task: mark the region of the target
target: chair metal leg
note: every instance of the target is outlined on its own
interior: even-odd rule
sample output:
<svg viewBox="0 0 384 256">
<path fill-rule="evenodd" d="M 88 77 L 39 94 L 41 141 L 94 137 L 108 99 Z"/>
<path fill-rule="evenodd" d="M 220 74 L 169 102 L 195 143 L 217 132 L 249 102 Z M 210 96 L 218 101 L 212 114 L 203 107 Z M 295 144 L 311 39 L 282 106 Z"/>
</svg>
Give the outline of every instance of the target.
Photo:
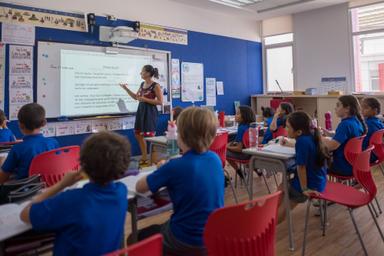
<svg viewBox="0 0 384 256">
<path fill-rule="evenodd" d="M 238 204 L 238 200 L 237 195 L 233 186 L 230 176 L 229 172 L 224 169 L 225 174 L 227 175 L 229 179 L 229 183 L 234 196 L 234 197 L 236 204 Z"/>
<path fill-rule="evenodd" d="M 302 248 L 302 256 L 304 256 L 305 255 L 306 245 L 307 232 L 308 226 L 309 213 L 310 207 L 312 203 L 312 199 L 309 199 L 307 205 L 305 220 L 304 233 L 303 243 Z"/>
<path fill-rule="evenodd" d="M 375 217 L 371 208 L 369 204 L 367 206 L 370 212 L 373 219 L 378 230 L 383 241 L 384 241 L 384 236 L 380 227 L 378 223 L 376 218 Z"/>
<path fill-rule="evenodd" d="M 379 216 L 379 214 L 378 214 L 374 205 L 373 202 L 369 203 L 370 207 L 371 206 L 374 213 L 377 219 Z"/>
<path fill-rule="evenodd" d="M 274 171 L 273 170 L 273 175 L 275 182 L 277 188 L 279 186 L 277 180 L 276 175 L 278 174 Z"/>
<path fill-rule="evenodd" d="M 323 209 L 324 211 L 323 205 L 325 201 L 323 200 L 319 200 L 319 204 L 320 218 L 320 222 L 322 230 L 324 226 L 324 214 Z"/>
<path fill-rule="evenodd" d="M 358 236 L 360 242 L 362 246 L 363 252 L 364 250 L 364 255 L 367 256 L 368 256 L 368 255 L 365 245 L 363 241 L 360 233 L 358 228 L 353 214 L 353 210 L 350 208 L 348 208 L 348 210 L 350 214 L 355 230 Z"/>
<path fill-rule="evenodd" d="M 326 227 L 328 223 L 327 222 L 327 206 L 328 202 L 326 201 L 324 201 L 324 222 L 322 236 L 325 236 Z"/>
<path fill-rule="evenodd" d="M 262 173 L 262 177 L 267 188 L 269 194 L 271 194 L 271 191 L 268 184 L 265 176 L 264 171 Z"/>
<path fill-rule="evenodd" d="M 382 165 L 383 164 L 379 164 L 380 169 L 383 175 L 384 175 L 384 169 Z"/>
<path fill-rule="evenodd" d="M 374 198 L 374 199 L 376 203 L 379 213 L 380 214 L 382 214 L 382 212 L 380 204 L 377 199 L 377 197 Z"/>
</svg>

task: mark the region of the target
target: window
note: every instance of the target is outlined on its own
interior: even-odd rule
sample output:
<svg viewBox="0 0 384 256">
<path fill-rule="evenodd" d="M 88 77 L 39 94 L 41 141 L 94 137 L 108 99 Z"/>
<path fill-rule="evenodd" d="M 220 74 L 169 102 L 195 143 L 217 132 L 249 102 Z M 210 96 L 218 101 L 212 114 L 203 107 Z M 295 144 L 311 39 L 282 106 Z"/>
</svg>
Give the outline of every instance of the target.
<svg viewBox="0 0 384 256">
<path fill-rule="evenodd" d="M 384 3 L 355 8 L 350 10 L 352 27 L 353 44 L 355 91 L 360 92 L 367 92 L 369 91 L 384 92 Z"/>
<path fill-rule="evenodd" d="M 285 34 L 265 37 L 263 41 L 264 45 L 265 53 L 265 57 L 266 85 L 265 83 L 266 92 L 280 92 L 281 90 L 285 92 L 294 90 L 293 67 L 293 34 L 291 33 Z"/>
</svg>

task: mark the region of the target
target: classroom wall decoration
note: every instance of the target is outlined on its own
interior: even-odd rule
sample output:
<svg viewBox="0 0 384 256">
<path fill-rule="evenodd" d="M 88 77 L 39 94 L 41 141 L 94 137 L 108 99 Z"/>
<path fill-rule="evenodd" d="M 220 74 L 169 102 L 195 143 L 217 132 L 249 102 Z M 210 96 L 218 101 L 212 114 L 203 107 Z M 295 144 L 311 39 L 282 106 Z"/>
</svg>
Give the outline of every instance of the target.
<svg viewBox="0 0 384 256">
<path fill-rule="evenodd" d="M 24 46 L 10 45 L 9 66 L 9 115 L 10 120 L 17 120 L 17 114 L 22 105 L 33 102 L 33 47 L 29 46 Z"/>
<path fill-rule="evenodd" d="M 0 22 L 14 23 L 19 24 L 30 24 L 35 26 L 51 28 L 77 31 L 86 32 L 86 25 L 85 18 L 84 14 L 69 13 L 45 9 L 40 8 L 28 7 L 16 5 L 5 3 L 0 3 Z"/>
<path fill-rule="evenodd" d="M 177 44 L 188 45 L 188 34 L 186 30 L 177 29 L 173 28 L 162 27 L 162 26 L 140 23 L 140 25 L 139 38 L 149 40 L 164 42 L 172 43 Z"/>
<path fill-rule="evenodd" d="M 172 94 L 172 98 L 180 98 L 180 60 L 178 59 L 172 59 L 171 66 L 171 82 Z"/>
<path fill-rule="evenodd" d="M 181 81 L 182 89 L 182 102 L 196 102 L 204 100 L 204 69 L 202 63 L 198 63 L 182 62 L 181 67 L 181 75 L 182 83 Z"/>
<path fill-rule="evenodd" d="M 5 79 L 5 45 L 0 43 L 0 107 L 3 111 L 4 109 L 4 98 L 5 96 L 4 91 L 5 85 L 4 87 Z"/>
<path fill-rule="evenodd" d="M 35 43 L 35 28 L 33 25 L 25 24 L 2 23 L 2 42 L 5 44 L 13 44 L 30 45 L 34 45 Z"/>
</svg>

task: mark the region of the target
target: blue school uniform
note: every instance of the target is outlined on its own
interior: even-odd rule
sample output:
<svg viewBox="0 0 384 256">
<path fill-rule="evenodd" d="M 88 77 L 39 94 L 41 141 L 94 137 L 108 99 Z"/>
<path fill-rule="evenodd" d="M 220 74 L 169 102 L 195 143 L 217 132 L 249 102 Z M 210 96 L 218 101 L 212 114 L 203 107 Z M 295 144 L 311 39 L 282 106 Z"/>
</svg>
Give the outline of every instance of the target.
<svg viewBox="0 0 384 256">
<path fill-rule="evenodd" d="M 7 128 L 2 128 L 4 129 L 0 129 L 0 142 L 14 142 L 15 140 L 14 134 L 13 134 L 11 130 Z"/>
<path fill-rule="evenodd" d="M 30 211 L 30 219 L 33 229 L 40 231 L 50 232 L 54 232 L 56 236 L 54 247 L 54 255 L 101 255 L 119 249 L 123 239 L 125 218 L 128 205 L 127 200 L 127 189 L 125 185 L 119 182 L 116 183 L 112 182 L 104 186 L 101 186 L 95 183 L 88 183 L 83 188 L 70 190 L 61 193 L 40 203 L 32 204 Z"/>
<path fill-rule="evenodd" d="M 147 177 L 147 182 L 150 190 L 154 193 L 163 187 L 167 187 L 173 206 L 173 214 L 170 220 L 170 230 L 177 240 L 192 246 L 203 246 L 203 232 L 208 216 L 215 210 L 224 206 L 224 176 L 221 161 L 217 155 L 211 151 L 207 151 L 202 153 L 198 153 L 191 149 L 180 158 L 172 160 Z"/>
<path fill-rule="evenodd" d="M 35 156 L 44 152 L 55 149 L 59 147 L 57 140 L 52 138 L 46 138 L 41 134 L 34 135 L 28 135 L 24 137 L 22 142 L 13 146 L 6 159 L 2 167 L 2 171 L 9 173 L 15 173 L 17 179 L 22 179 L 28 177 L 30 163 Z"/>
<path fill-rule="evenodd" d="M 296 152 L 296 166 L 305 166 L 307 174 L 307 186 L 309 189 L 321 192 L 325 190 L 324 189 L 326 184 L 326 168 L 316 166 L 317 150 L 313 135 L 300 135 L 296 140 L 295 148 Z M 302 192 L 298 175 L 296 170 L 294 178 L 291 183 L 295 190 L 299 192 Z"/>
<path fill-rule="evenodd" d="M 239 124 L 238 127 L 236 136 L 234 140 L 236 142 L 242 142 L 243 140 L 244 133 L 249 129 L 249 124 Z"/>
<path fill-rule="evenodd" d="M 331 171 L 341 175 L 348 176 L 352 176 L 352 167 L 347 161 L 344 156 L 344 150 L 345 146 L 349 139 L 360 136 L 362 135 L 364 131 L 363 127 L 361 123 L 356 116 L 353 116 L 342 119 L 336 130 L 337 131 L 332 139 L 340 143 L 340 145 L 333 153 L 333 161 Z"/>
<path fill-rule="evenodd" d="M 263 139 L 262 144 L 267 144 L 271 139 L 272 141 L 273 137 L 272 133 L 270 129 L 270 125 L 273 119 L 273 117 L 270 117 L 266 119 L 266 123 L 267 129 L 265 130 Z"/>
<path fill-rule="evenodd" d="M 369 145 L 369 141 L 370 139 L 373 134 L 374 133 L 379 130 L 384 129 L 384 125 L 379 118 L 375 117 L 370 117 L 365 119 L 367 126 L 367 133 L 365 139 L 364 137 L 363 146 L 364 151 Z M 371 153 L 371 162 L 375 162 L 377 159 L 377 157 L 373 154 L 375 153 Z"/>
</svg>

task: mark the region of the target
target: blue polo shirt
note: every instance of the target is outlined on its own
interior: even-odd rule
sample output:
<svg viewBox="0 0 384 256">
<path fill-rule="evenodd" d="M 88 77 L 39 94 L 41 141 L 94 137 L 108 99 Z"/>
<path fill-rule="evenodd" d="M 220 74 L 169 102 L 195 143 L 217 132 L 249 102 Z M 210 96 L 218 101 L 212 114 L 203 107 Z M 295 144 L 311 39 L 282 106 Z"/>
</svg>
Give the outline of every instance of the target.
<svg viewBox="0 0 384 256">
<path fill-rule="evenodd" d="M 17 179 L 20 179 L 28 177 L 30 164 L 33 158 L 37 155 L 47 151 L 55 149 L 59 147 L 57 140 L 50 138 L 46 138 L 41 134 L 37 134 L 35 135 L 29 135 L 24 137 L 22 142 L 13 146 L 6 159 L 2 167 L 2 171 L 10 173 L 15 173 Z"/>
<path fill-rule="evenodd" d="M 368 130 L 363 142 L 363 149 L 365 150 L 369 145 L 369 141 L 371 137 L 373 134 L 374 133 L 379 130 L 384 129 L 384 125 L 379 118 L 375 117 L 368 117 L 370 118 L 366 118 L 365 121 L 367 125 Z M 375 153 L 371 153 L 371 162 L 375 162 L 377 159 L 377 157 L 373 154 Z"/>
<path fill-rule="evenodd" d="M 317 150 L 313 135 L 300 135 L 296 140 L 295 148 L 296 152 L 296 166 L 305 166 L 307 175 L 307 187 L 310 189 L 321 192 L 325 190 L 324 189 L 326 184 L 326 167 L 319 167 L 315 165 L 317 154 Z M 296 170 L 292 185 L 298 192 L 302 192 L 298 175 Z"/>
<path fill-rule="evenodd" d="M 284 117 L 278 117 L 276 121 L 276 128 L 277 126 L 276 130 L 272 131 L 273 132 L 277 131 L 280 126 L 281 126 L 285 127 L 286 125 L 286 116 L 282 116 Z M 271 121 L 272 123 L 272 120 Z"/>
<path fill-rule="evenodd" d="M 249 129 L 249 124 L 239 124 L 238 127 L 236 136 L 234 140 L 236 142 L 242 142 L 243 136 L 245 132 Z"/>
<path fill-rule="evenodd" d="M 15 141 L 15 137 L 11 130 L 7 128 L 2 128 L 4 129 L 0 129 L 0 142 L 13 142 Z"/>
<path fill-rule="evenodd" d="M 352 175 L 352 167 L 347 161 L 344 156 L 344 150 L 345 146 L 349 139 L 363 135 L 364 130 L 362 125 L 355 115 L 347 118 L 342 119 L 336 130 L 333 140 L 334 140 L 340 143 L 340 145 L 333 153 L 333 158 L 332 169 L 343 175 L 348 176 Z"/>
<path fill-rule="evenodd" d="M 203 246 L 203 232 L 208 216 L 215 210 L 224 206 L 224 175 L 221 161 L 217 155 L 212 151 L 208 151 L 199 154 L 192 149 L 184 154 L 181 158 L 171 160 L 146 178 L 150 190 L 154 193 L 163 187 L 167 187 L 173 206 L 173 214 L 170 220 L 170 228 L 174 236 L 180 241 L 193 246 Z"/>
<path fill-rule="evenodd" d="M 262 144 L 267 144 L 271 139 L 272 141 L 273 137 L 272 133 L 270 129 L 270 125 L 273 119 L 273 117 L 270 117 L 266 119 L 266 123 L 267 129 L 265 130 L 263 139 Z M 277 122 L 279 120 L 278 118 Z"/>
<path fill-rule="evenodd" d="M 119 249 L 123 239 L 125 218 L 128 205 L 127 200 L 127 189 L 125 185 L 119 182 L 116 183 L 112 182 L 107 185 L 101 186 L 94 183 L 89 183 L 80 189 L 68 190 L 44 201 L 39 203 L 33 204 L 30 210 L 30 219 L 33 229 L 40 231 L 50 232 L 54 232 L 56 236 L 54 247 L 54 255 L 101 255 Z"/>
</svg>

